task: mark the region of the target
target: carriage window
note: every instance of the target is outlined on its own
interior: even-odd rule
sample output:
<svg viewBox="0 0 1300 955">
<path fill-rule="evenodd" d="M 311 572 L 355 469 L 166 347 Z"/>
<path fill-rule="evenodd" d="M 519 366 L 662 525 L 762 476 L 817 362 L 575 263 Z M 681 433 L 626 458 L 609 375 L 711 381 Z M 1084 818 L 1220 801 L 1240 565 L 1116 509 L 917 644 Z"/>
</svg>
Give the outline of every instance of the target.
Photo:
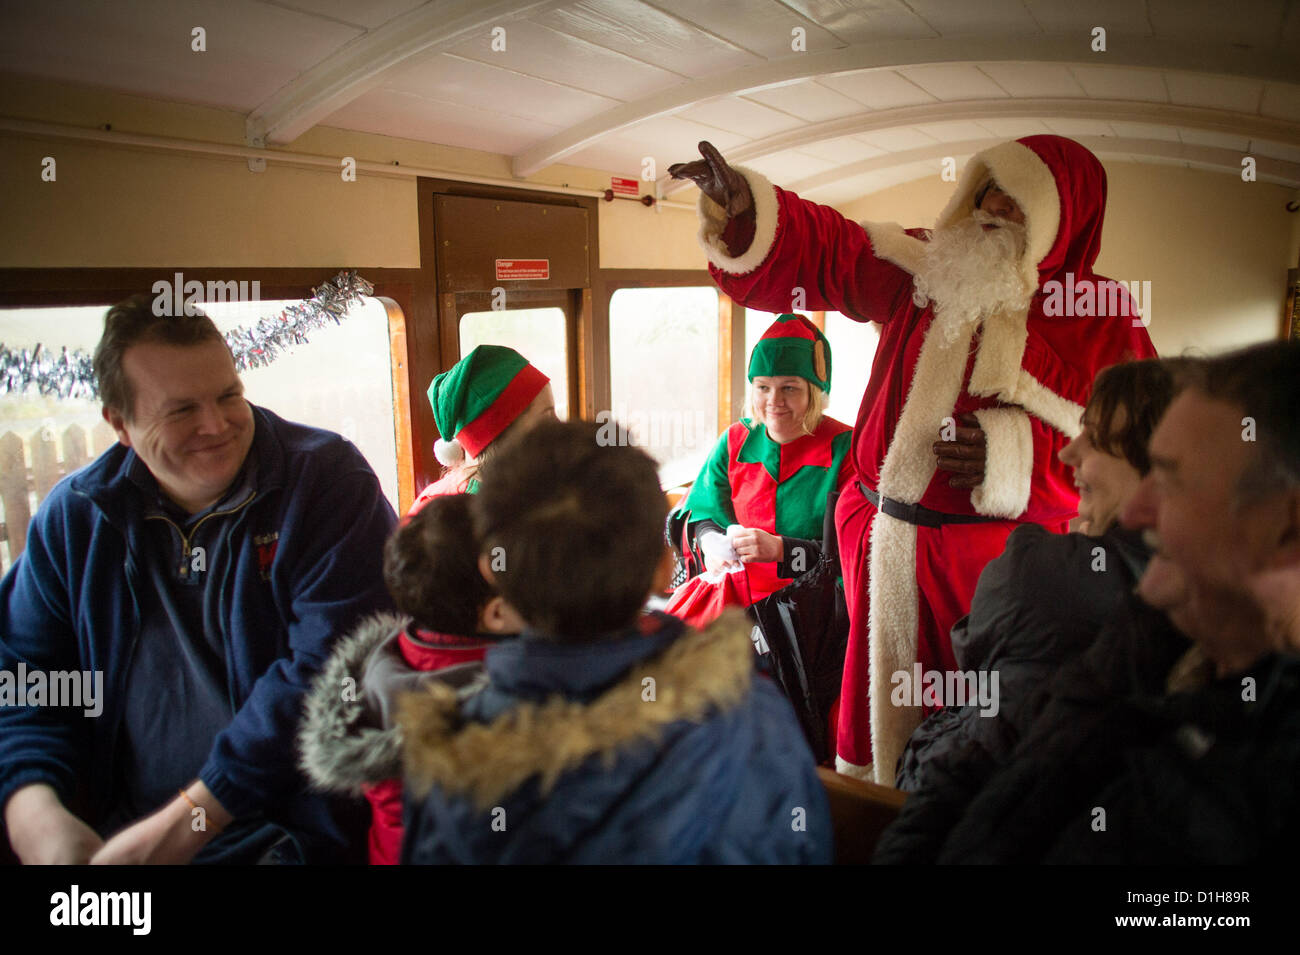
<svg viewBox="0 0 1300 955">
<path fill-rule="evenodd" d="M 311 333 L 309 342 L 282 354 L 270 365 L 242 372 L 247 400 L 270 409 L 281 417 L 338 432 L 354 443 L 372 467 L 389 502 L 399 512 L 396 439 L 388 316 L 383 302 L 368 297 L 349 311 L 340 324 L 329 323 Z M 260 317 L 277 315 L 294 302 L 286 301 L 201 304 L 223 333 L 235 327 L 254 325 Z"/>
<path fill-rule="evenodd" d="M 284 418 L 336 431 L 353 441 L 378 475 L 383 491 L 395 509 L 398 505 L 396 446 L 387 311 L 378 299 L 365 299 L 337 325 L 330 324 L 312 333 L 309 342 L 281 355 L 270 365 L 242 372 L 248 401 L 267 407 Z M 0 499 L 3 509 L 0 550 L 4 570 L 24 549 L 28 520 L 56 482 L 91 461 L 116 442 L 116 436 L 101 417 L 99 401 L 87 398 L 62 399 L 32 390 L 19 394 L 0 394 Z M 0 341 L 11 349 L 42 347 L 92 352 L 103 331 L 105 306 L 9 309 L 0 311 Z M 262 301 L 200 304 L 222 331 L 255 323 L 258 318 L 277 315 L 292 302 Z"/>
<path fill-rule="evenodd" d="M 857 415 L 870 374 L 879 338 L 879 324 L 853 321 L 836 312 L 827 311 L 825 315 L 825 332 L 831 345 L 833 358 L 832 389 L 827 409 L 829 415 L 852 426 L 856 423 Z"/>
<path fill-rule="evenodd" d="M 566 350 L 566 320 L 564 310 L 558 307 L 510 309 L 468 312 L 461 316 L 459 330 L 461 356 L 482 344 L 504 345 L 515 349 L 551 379 L 556 415 L 561 421 L 568 419 L 568 370 Z"/>
<path fill-rule="evenodd" d="M 674 288 L 623 288 L 611 296 L 609 325 L 612 414 L 625 424 L 660 465 L 661 482 L 668 488 L 693 480 L 717 437 L 718 371 L 718 291 L 712 287 L 682 287 Z"/>
<path fill-rule="evenodd" d="M 745 344 L 744 357 L 745 366 L 743 370 L 747 382 L 748 360 L 761 336 L 777 318 L 779 313 L 770 313 L 746 308 L 744 315 Z"/>
</svg>

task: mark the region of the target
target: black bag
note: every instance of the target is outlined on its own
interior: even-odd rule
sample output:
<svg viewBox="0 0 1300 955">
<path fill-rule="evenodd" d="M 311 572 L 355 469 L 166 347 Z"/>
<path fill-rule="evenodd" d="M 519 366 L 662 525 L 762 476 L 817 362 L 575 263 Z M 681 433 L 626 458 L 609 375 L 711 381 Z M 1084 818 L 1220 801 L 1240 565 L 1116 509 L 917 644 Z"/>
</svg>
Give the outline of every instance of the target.
<svg viewBox="0 0 1300 955">
<path fill-rule="evenodd" d="M 675 560 L 673 576 L 668 591 L 674 591 L 692 577 L 698 576 L 704 569 L 703 557 L 697 550 L 692 548 L 688 531 L 689 519 L 689 512 L 679 509 L 675 509 L 668 515 L 665 526 L 665 542 L 673 549 Z"/>
<path fill-rule="evenodd" d="M 801 727 L 818 764 L 832 757 L 835 741 L 828 738 L 827 720 L 832 706 L 839 695 L 849 632 L 849 618 L 841 576 L 834 520 L 838 491 L 830 492 L 825 511 L 822 554 L 814 566 L 785 587 L 752 605 L 748 611 L 756 625 L 751 636 L 760 655 L 764 656 L 774 678 L 792 704 Z"/>
</svg>

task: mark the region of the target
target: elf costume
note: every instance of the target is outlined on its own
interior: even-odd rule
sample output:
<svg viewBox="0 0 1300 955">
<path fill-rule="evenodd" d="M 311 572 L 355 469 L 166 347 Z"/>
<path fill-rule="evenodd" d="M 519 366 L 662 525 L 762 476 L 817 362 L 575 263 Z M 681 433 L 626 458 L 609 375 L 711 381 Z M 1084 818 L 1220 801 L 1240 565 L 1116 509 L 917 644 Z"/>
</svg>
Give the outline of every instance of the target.
<svg viewBox="0 0 1300 955">
<path fill-rule="evenodd" d="M 765 426 L 744 417 L 721 436 L 695 483 L 674 517 L 687 520 L 692 545 L 706 531 L 722 532 L 733 523 L 783 537 L 783 561 L 745 564 L 751 599 L 755 602 L 784 587 L 797 575 L 812 568 L 819 554 L 827 495 L 852 480 L 852 467 L 847 464 L 852 429 L 824 414 L 815 430 L 782 445 L 770 437 Z M 824 334 L 804 316 L 784 314 L 762 335 L 751 356 L 747 378 L 793 376 L 802 378 L 827 393 L 831 383 L 831 351 Z M 822 400 L 815 390 L 811 400 Z"/>
<path fill-rule="evenodd" d="M 852 625 L 844 675 L 837 760 L 839 770 L 892 786 L 898 757 L 924 710 L 891 704 L 891 676 L 920 662 L 926 671 L 957 670 L 948 631 L 968 609 L 979 574 L 1018 522 L 1035 522 L 1062 533 L 1078 506 L 1071 473 L 1056 454 L 1076 433 L 1095 372 L 1113 363 L 1155 356 L 1155 351 L 1126 294 L 1117 313 L 1099 317 L 1095 308 L 1044 311 L 1048 293 L 1070 283 L 1093 303 L 1100 277 L 1091 270 L 1099 250 L 1106 195 L 1105 172 L 1096 157 L 1073 140 L 1044 134 L 1001 144 L 973 157 L 935 228 L 941 230 L 971 217 L 977 191 L 991 176 L 1025 215 L 1027 240 L 1019 271 L 1036 291 L 1026 309 L 1002 311 L 975 328 L 959 324 L 955 340 L 930 332 L 957 302 L 915 303 L 913 277 L 922 268 L 929 232 L 876 223 L 853 224 L 835 211 L 774 187 L 758 173 L 737 168 L 753 192 L 754 209 L 730 219 L 719 205 L 700 195 L 701 234 L 714 280 L 732 299 L 758 309 L 781 310 L 796 287 L 804 289 L 808 308 L 837 310 L 851 319 L 881 322 L 881 338 L 854 431 L 852 454 L 859 482 L 838 500 L 836 523 Z M 988 447 L 984 479 L 974 490 L 950 488 L 948 472 L 939 471 L 933 447 L 948 420 L 969 412 L 978 419 Z"/>
<path fill-rule="evenodd" d="M 446 494 L 475 492 L 478 482 L 458 466 L 468 458 L 475 458 L 525 410 L 549 382 L 548 378 L 511 347 L 485 344 L 474 349 L 449 370 L 435 377 L 427 393 L 441 437 L 435 441 L 435 456 L 448 470 L 442 477 L 425 488 L 412 504 L 407 517 L 419 512 L 431 498 Z"/>
</svg>

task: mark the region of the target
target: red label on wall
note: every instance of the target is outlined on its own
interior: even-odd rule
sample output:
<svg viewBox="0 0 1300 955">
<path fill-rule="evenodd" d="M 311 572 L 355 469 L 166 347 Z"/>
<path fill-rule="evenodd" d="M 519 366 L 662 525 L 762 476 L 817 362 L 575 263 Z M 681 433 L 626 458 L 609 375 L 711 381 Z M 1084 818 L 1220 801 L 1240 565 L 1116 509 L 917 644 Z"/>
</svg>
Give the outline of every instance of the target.
<svg viewBox="0 0 1300 955">
<path fill-rule="evenodd" d="M 549 259 L 495 259 L 495 274 L 497 280 L 549 280 Z"/>
<path fill-rule="evenodd" d="M 634 179 L 618 177 L 611 177 L 611 186 L 612 190 L 615 195 L 623 195 L 635 197 L 639 197 L 640 193 L 640 186 L 638 180 Z"/>
</svg>

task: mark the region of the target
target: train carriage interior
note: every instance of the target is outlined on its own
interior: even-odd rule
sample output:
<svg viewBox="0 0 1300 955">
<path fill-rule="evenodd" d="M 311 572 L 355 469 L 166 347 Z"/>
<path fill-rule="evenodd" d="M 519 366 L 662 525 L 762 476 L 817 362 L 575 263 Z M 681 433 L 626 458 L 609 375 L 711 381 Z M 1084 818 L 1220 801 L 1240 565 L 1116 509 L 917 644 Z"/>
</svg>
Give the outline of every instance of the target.
<svg viewBox="0 0 1300 955">
<path fill-rule="evenodd" d="M 344 435 L 362 454 L 396 516 L 444 474 L 431 383 L 480 346 L 510 346 L 548 377 L 560 421 L 619 422 L 652 457 L 669 504 L 684 506 L 723 433 L 752 411 L 750 361 L 781 314 L 796 312 L 835 355 L 825 414 L 854 432 L 853 457 L 873 424 L 862 397 L 894 353 L 888 327 L 817 281 L 789 287 L 787 305 L 724 282 L 703 243 L 699 188 L 669 167 L 701 160 L 701 143 L 778 188 L 764 192 L 749 179 L 762 244 L 764 200 L 814 203 L 846 221 L 934 228 L 973 157 L 1022 137 L 1068 137 L 1101 161 L 1105 215 L 1095 273 L 1117 279 L 1158 356 L 1214 356 L 1300 334 L 1300 1 L 1072 0 L 188 0 L 0 0 L 0 574 L 19 570 L 40 508 L 61 482 L 120 443 L 91 385 L 90 361 L 110 306 L 140 292 L 173 314 L 195 305 L 243 344 L 246 397 L 286 418 Z M 834 719 L 821 768 L 841 861 L 868 861 L 879 834 L 904 803 L 891 780 L 847 749 L 840 712 L 841 773 L 835 773 Z M 1054 291 L 1088 319 L 1107 313 L 1103 294 L 1081 307 L 1072 285 Z M 836 261 L 808 238 L 810 269 Z M 780 205 L 780 235 L 792 235 L 791 205 Z"/>
</svg>

